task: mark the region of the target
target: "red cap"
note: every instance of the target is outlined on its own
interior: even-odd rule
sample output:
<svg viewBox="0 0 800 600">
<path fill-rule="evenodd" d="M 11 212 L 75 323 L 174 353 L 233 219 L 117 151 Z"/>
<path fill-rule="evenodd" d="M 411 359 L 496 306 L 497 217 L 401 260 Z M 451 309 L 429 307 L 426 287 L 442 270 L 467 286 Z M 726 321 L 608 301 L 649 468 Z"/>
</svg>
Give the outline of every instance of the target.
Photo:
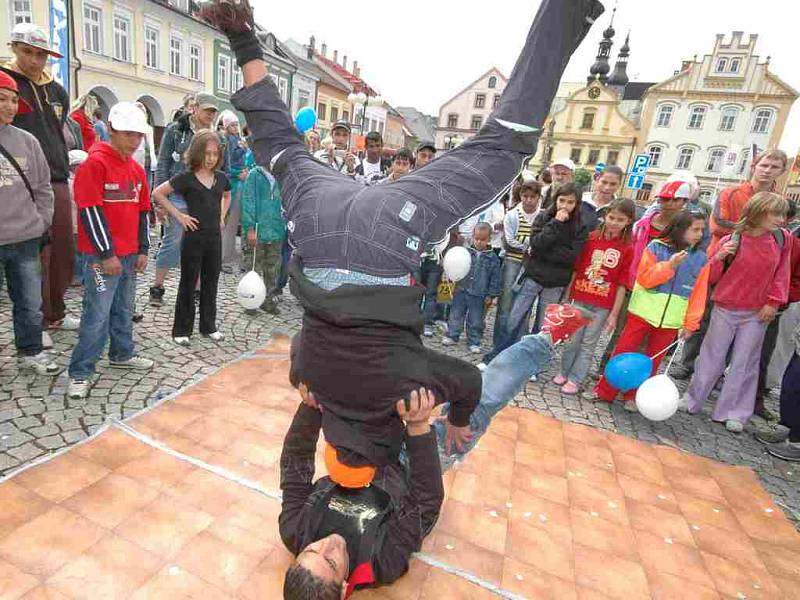
<svg viewBox="0 0 800 600">
<path fill-rule="evenodd" d="M 4 71 L 0 71 L 0 89 L 8 89 L 18 94 L 19 92 L 17 84 L 14 78 L 9 75 Z"/>
<path fill-rule="evenodd" d="M 690 199 L 692 195 L 691 187 L 687 182 L 679 181 L 672 181 L 664 184 L 657 195 L 658 198 L 671 199 Z"/>
</svg>

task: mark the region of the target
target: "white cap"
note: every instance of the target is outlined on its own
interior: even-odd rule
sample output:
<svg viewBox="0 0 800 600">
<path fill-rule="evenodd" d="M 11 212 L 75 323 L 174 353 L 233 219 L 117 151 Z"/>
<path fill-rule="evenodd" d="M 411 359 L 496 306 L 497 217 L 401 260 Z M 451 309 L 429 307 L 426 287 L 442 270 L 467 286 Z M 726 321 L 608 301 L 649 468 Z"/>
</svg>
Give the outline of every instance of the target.
<svg viewBox="0 0 800 600">
<path fill-rule="evenodd" d="M 568 158 L 562 158 L 557 160 L 550 165 L 552 167 L 558 166 L 562 166 L 570 170 L 570 171 L 574 171 L 576 166 L 572 160 Z"/>
<path fill-rule="evenodd" d="M 239 120 L 236 114 L 231 111 L 227 110 L 222 114 L 221 120 L 224 128 L 226 128 L 233 124 L 239 124 Z"/>
<path fill-rule="evenodd" d="M 57 58 L 61 58 L 64 56 L 51 46 L 49 36 L 43 27 L 30 23 L 19 23 L 12 29 L 10 42 L 13 43 L 17 42 L 41 49 L 47 52 Z"/>
<path fill-rule="evenodd" d="M 73 149 L 68 152 L 69 166 L 71 167 L 82 164 L 88 157 L 88 153 L 86 151 L 78 149 Z"/>
<path fill-rule="evenodd" d="M 117 131 L 136 132 L 144 134 L 150 133 L 151 129 L 143 112 L 135 103 L 129 102 L 119 102 L 112 107 L 109 113 L 108 121 L 111 127 Z"/>
</svg>

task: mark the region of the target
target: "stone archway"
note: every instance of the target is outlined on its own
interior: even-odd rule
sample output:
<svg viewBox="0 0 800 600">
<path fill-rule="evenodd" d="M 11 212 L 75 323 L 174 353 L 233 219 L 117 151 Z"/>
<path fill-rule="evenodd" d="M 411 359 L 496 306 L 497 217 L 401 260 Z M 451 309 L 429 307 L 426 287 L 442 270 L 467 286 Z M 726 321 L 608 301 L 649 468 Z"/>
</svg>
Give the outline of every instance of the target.
<svg viewBox="0 0 800 600">
<path fill-rule="evenodd" d="M 98 98 L 99 109 L 102 115 L 104 121 L 107 121 L 110 108 L 116 104 L 119 101 L 114 91 L 107 87 L 102 85 L 98 85 L 93 87 L 87 92 Z"/>
<path fill-rule="evenodd" d="M 166 125 L 164 112 L 157 99 L 156 100 L 153 96 L 146 94 L 138 96 L 137 101 L 142 103 L 146 108 L 149 114 L 150 120 L 150 124 L 154 127 L 163 127 Z"/>
</svg>

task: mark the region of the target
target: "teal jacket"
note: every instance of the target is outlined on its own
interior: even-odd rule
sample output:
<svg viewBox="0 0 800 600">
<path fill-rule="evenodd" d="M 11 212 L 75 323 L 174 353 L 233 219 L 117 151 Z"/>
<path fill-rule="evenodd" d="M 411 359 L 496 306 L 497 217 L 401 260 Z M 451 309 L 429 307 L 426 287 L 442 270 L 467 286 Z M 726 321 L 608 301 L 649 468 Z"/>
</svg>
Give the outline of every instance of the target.
<svg viewBox="0 0 800 600">
<path fill-rule="evenodd" d="M 261 166 L 251 169 L 245 181 L 241 197 L 242 201 L 241 224 L 244 236 L 258 224 L 258 243 L 282 242 L 286 239 L 287 231 L 286 223 L 282 214 L 280 187 L 277 181 L 262 168 Z"/>
</svg>

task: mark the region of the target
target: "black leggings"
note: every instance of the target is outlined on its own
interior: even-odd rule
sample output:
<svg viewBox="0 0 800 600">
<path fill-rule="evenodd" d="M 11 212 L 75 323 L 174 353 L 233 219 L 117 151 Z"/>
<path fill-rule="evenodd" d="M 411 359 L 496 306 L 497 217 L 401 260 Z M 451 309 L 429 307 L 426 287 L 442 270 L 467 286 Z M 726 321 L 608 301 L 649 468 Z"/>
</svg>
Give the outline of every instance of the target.
<svg viewBox="0 0 800 600">
<path fill-rule="evenodd" d="M 194 292 L 199 275 L 201 283 L 200 294 L 200 319 L 199 332 L 206 335 L 217 332 L 216 319 L 216 301 L 219 275 L 221 268 L 221 236 L 217 233 L 195 232 L 187 233 L 182 240 L 181 257 L 181 273 L 178 294 L 176 302 L 172 337 L 187 337 L 192 334 L 194 327 L 195 311 Z"/>
</svg>

